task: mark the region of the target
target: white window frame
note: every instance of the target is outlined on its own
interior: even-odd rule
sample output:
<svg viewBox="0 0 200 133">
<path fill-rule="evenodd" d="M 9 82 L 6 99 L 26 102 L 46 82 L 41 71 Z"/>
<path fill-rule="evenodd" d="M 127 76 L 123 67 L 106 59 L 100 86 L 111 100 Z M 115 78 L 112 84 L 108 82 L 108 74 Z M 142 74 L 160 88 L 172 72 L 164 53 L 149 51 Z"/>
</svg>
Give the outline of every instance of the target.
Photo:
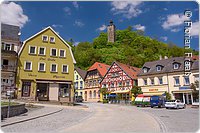
<svg viewBox="0 0 200 133">
<path fill-rule="evenodd" d="M 174 85 L 180 85 L 180 79 L 179 77 L 174 77 Z M 178 79 L 179 80 L 179 84 L 176 84 L 176 79 Z"/>
<path fill-rule="evenodd" d="M 66 57 L 66 50 L 64 49 L 59 49 L 59 53 L 59 57 Z M 60 54 L 61 52 L 60 51 L 63 50 L 64 52 L 64 56 L 61 56 Z"/>
<path fill-rule="evenodd" d="M 190 80 L 189 76 L 185 76 L 184 77 L 184 85 L 191 85 L 190 84 Z M 185 77 L 186 78 L 187 77 L 189 79 L 189 83 L 187 84 L 186 83 Z"/>
<path fill-rule="evenodd" d="M 147 68 L 143 68 L 143 72 L 146 73 L 148 72 Z"/>
<path fill-rule="evenodd" d="M 44 42 L 48 42 L 48 37 L 47 35 L 43 35 L 42 34 L 42 41 Z M 46 36 L 47 38 L 47 40 L 43 40 L 43 36 L 44 38 Z"/>
<path fill-rule="evenodd" d="M 151 84 L 152 85 L 154 85 L 155 83 L 154 78 L 150 78 Z M 153 84 L 152 83 L 153 80 Z"/>
<path fill-rule="evenodd" d="M 163 84 L 163 78 L 161 77 L 159 77 L 158 80 L 159 85 L 162 85 Z M 160 78 L 162 80 L 162 84 L 160 82 Z"/>
<path fill-rule="evenodd" d="M 157 71 L 161 71 L 162 67 L 161 69 L 161 66 L 157 66 L 156 69 Z M 158 70 L 158 68 L 159 68 L 159 69 Z"/>
<path fill-rule="evenodd" d="M 62 73 L 69 73 L 69 65 L 65 64 L 62 64 Z M 63 72 L 63 66 L 67 66 L 67 72 Z"/>
<path fill-rule="evenodd" d="M 4 50 L 11 51 L 12 47 L 12 44 L 4 43 Z M 6 49 L 6 45 L 9 45 L 10 47 L 10 49 L 8 50 Z"/>
<path fill-rule="evenodd" d="M 46 47 L 39 47 L 38 50 L 38 55 L 46 55 Z M 44 54 L 40 54 L 40 48 L 44 48 Z"/>
<path fill-rule="evenodd" d="M 37 46 L 33 46 L 29 45 L 29 54 L 34 54 L 34 56 L 37 52 Z M 35 47 L 35 53 L 30 53 L 31 49 L 31 47 Z"/>
<path fill-rule="evenodd" d="M 50 36 L 49 39 L 50 43 L 55 43 L 55 37 L 54 36 Z M 51 38 L 54 38 L 54 41 L 51 41 Z"/>
<path fill-rule="evenodd" d="M 173 69 L 177 70 L 178 68 L 179 70 L 179 64 L 178 63 L 174 63 L 173 65 Z M 176 66 L 176 67 L 175 68 L 175 66 Z"/>
<path fill-rule="evenodd" d="M 32 69 L 32 61 L 25 61 L 24 64 L 24 70 L 31 71 Z M 31 69 L 26 69 L 26 63 L 31 63 L 30 68 Z"/>
<path fill-rule="evenodd" d="M 38 71 L 41 72 L 45 72 L 46 70 L 46 63 L 44 62 L 39 62 L 38 65 Z M 44 70 L 40 70 L 40 64 L 44 64 Z"/>
<path fill-rule="evenodd" d="M 56 55 L 57 57 L 57 49 L 55 48 L 51 48 L 50 51 L 50 56 L 52 56 L 56 57 L 54 55 L 52 55 L 52 50 L 55 49 L 56 51 Z"/>
<path fill-rule="evenodd" d="M 50 70 L 50 72 L 57 72 L 58 65 L 55 63 L 51 63 Z M 52 65 L 56 65 L 56 71 L 52 71 Z"/>
</svg>

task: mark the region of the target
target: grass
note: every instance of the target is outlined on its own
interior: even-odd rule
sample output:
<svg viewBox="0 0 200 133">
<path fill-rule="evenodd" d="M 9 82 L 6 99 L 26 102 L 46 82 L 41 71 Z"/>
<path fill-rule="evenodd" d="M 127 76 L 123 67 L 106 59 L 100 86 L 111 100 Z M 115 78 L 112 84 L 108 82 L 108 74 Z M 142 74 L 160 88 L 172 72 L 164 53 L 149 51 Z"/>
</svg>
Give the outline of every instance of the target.
<svg viewBox="0 0 200 133">
<path fill-rule="evenodd" d="M 9 102 L 1 102 L 1 106 L 8 106 L 9 104 Z M 10 105 L 17 105 L 19 103 L 11 102 L 10 101 Z"/>
</svg>

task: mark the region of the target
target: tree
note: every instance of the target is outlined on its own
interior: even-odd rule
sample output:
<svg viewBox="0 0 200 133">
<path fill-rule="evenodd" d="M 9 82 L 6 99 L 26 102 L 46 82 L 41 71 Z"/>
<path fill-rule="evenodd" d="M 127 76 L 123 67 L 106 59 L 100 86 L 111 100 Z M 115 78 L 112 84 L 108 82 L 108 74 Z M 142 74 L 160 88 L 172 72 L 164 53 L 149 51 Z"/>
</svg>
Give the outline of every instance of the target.
<svg viewBox="0 0 200 133">
<path fill-rule="evenodd" d="M 171 94 L 167 92 L 165 92 L 166 100 L 171 100 Z"/>
<path fill-rule="evenodd" d="M 199 81 L 195 81 L 195 83 L 192 83 L 190 86 L 193 91 L 192 90 L 193 99 L 199 99 L 199 90 L 196 89 L 199 88 Z"/>
<path fill-rule="evenodd" d="M 139 96 L 137 95 L 139 94 L 143 94 L 142 89 L 141 91 L 141 87 L 135 86 L 133 86 L 131 90 L 131 94 L 135 97 Z"/>
</svg>

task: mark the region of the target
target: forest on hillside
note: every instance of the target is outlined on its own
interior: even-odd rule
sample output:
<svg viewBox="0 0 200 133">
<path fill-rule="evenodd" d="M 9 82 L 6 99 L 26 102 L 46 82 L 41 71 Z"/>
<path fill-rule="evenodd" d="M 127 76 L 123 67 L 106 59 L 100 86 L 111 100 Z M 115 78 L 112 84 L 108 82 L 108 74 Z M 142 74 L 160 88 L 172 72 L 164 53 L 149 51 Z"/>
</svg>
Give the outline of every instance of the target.
<svg viewBox="0 0 200 133">
<path fill-rule="evenodd" d="M 144 63 L 148 61 L 158 60 L 160 56 L 175 57 L 183 56 L 185 52 L 191 52 L 195 55 L 199 54 L 196 50 L 188 49 L 187 51 L 183 48 L 179 47 L 172 43 L 171 42 L 167 44 L 159 41 L 159 40 L 145 36 L 143 31 L 133 31 L 131 27 L 130 26 L 126 29 L 122 30 L 116 30 L 116 39 L 115 43 L 108 43 L 107 40 L 107 33 L 103 32 L 101 32 L 99 36 L 92 41 L 94 42 L 81 42 L 76 46 L 73 45 L 73 40 L 68 41 L 68 43 L 72 46 L 72 50 L 76 61 L 77 62 L 76 66 L 81 68 L 82 69 L 87 70 L 91 65 L 97 61 L 100 62 L 110 65 L 114 61 L 118 61 L 122 63 L 141 68 Z"/>
</svg>

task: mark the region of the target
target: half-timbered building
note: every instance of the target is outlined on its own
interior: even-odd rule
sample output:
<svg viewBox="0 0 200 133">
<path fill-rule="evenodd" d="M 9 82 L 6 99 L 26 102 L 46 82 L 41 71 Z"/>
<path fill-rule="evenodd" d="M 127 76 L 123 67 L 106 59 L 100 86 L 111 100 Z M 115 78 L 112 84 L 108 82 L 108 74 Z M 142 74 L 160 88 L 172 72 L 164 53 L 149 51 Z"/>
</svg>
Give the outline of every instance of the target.
<svg viewBox="0 0 200 133">
<path fill-rule="evenodd" d="M 136 67 L 131 66 L 118 62 L 113 62 L 111 66 L 105 75 L 101 82 L 101 88 L 107 88 L 107 89 L 109 93 L 119 97 L 121 101 L 122 100 L 131 100 L 132 96 L 131 95 L 130 89 L 131 90 L 133 86 L 137 85 L 137 75 L 140 69 Z"/>
<path fill-rule="evenodd" d="M 84 100 L 90 102 L 96 102 L 100 100 L 100 83 L 102 79 L 106 73 L 110 66 L 102 63 L 96 62 L 87 70 L 87 73 L 85 79 L 85 85 L 84 92 L 85 90 L 84 96 Z"/>
</svg>

